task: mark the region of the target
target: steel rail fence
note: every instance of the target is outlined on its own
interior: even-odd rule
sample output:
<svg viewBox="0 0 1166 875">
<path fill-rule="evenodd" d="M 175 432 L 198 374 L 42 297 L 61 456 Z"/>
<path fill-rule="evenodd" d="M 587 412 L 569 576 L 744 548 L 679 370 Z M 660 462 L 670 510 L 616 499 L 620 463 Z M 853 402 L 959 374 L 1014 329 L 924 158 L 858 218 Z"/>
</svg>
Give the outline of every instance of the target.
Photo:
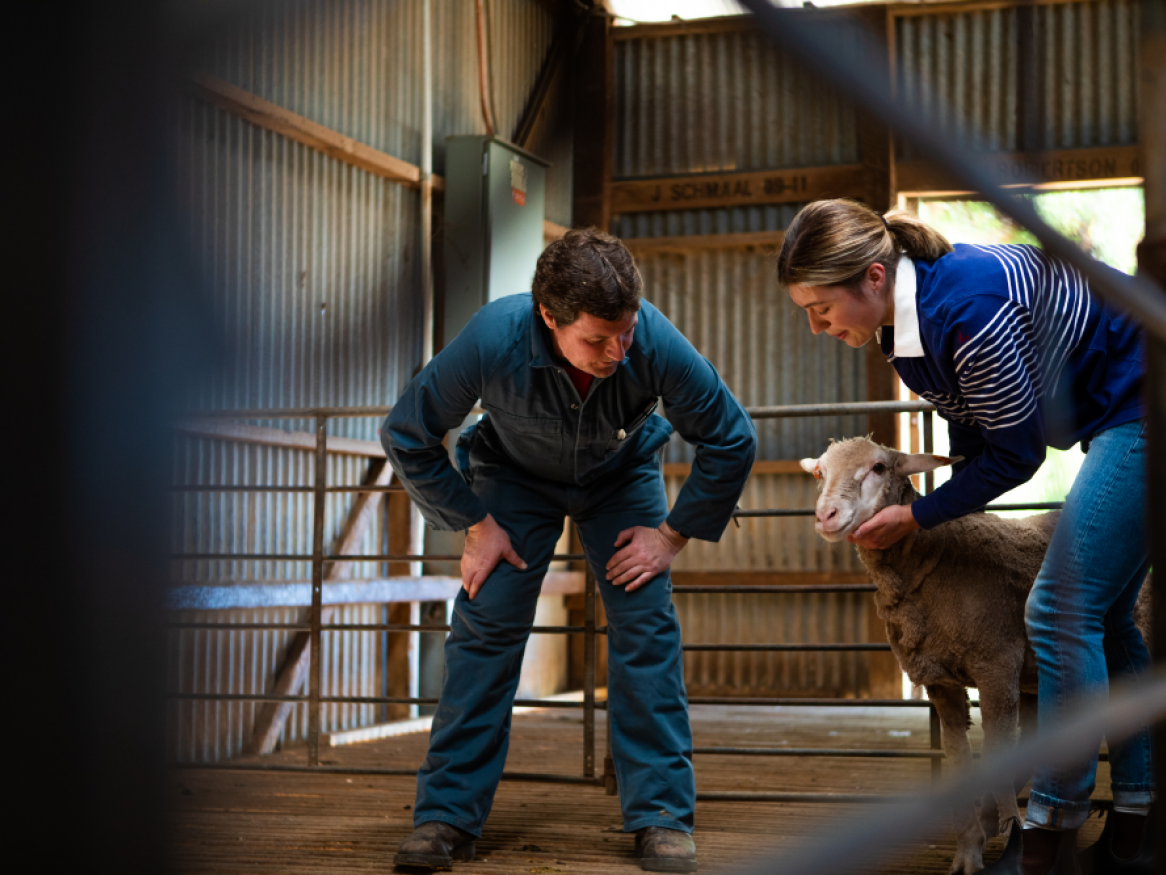
<svg viewBox="0 0 1166 875">
<path fill-rule="evenodd" d="M 227 560 L 307 561 L 312 563 L 312 601 L 308 623 L 249 623 L 175 622 L 168 625 L 170 630 L 261 631 L 309 632 L 311 660 L 318 660 L 324 632 L 403 632 L 448 633 L 448 624 L 321 623 L 323 566 L 325 562 L 458 561 L 461 554 L 328 554 L 323 548 L 323 496 L 330 493 L 366 491 L 362 486 L 328 486 L 326 476 L 326 431 L 328 418 L 381 415 L 392 408 L 335 407 L 274 410 L 218 411 L 186 415 L 244 419 L 311 418 L 316 422 L 315 481 L 311 487 L 277 487 L 198 484 L 174 484 L 174 492 L 253 491 L 296 491 L 313 493 L 313 554 L 173 553 L 172 561 Z M 514 707 L 581 708 L 584 712 L 583 778 L 546 774 L 547 782 L 582 781 L 615 789 L 610 743 L 603 776 L 595 774 L 595 711 L 607 711 L 607 702 L 595 700 L 596 637 L 607 633 L 607 627 L 596 625 L 595 581 L 589 566 L 585 572 L 585 625 L 532 627 L 532 634 L 584 635 L 584 684 L 583 701 L 515 700 Z M 319 770 L 320 710 L 324 704 L 388 704 L 437 705 L 438 699 L 423 697 L 323 696 L 317 663 L 309 667 L 309 691 L 305 697 L 255 693 L 171 693 L 166 697 L 175 701 L 239 701 L 307 704 L 309 713 L 307 765 L 278 767 L 281 772 Z M 871 707 L 917 707 L 929 710 L 929 751 L 921 753 L 932 762 L 932 780 L 940 778 L 942 758 L 938 713 L 928 700 L 885 700 L 837 698 L 779 698 L 694 697 L 689 700 L 692 705 Z M 752 419 L 841 416 L 906 412 L 923 414 L 923 452 L 933 451 L 933 404 L 921 401 L 881 401 L 746 408 Z M 686 644 L 681 649 L 693 652 L 890 652 L 890 644 L 875 642 L 854 643 Z M 807 584 L 784 586 L 778 585 L 674 586 L 674 593 L 825 594 L 877 591 L 873 584 Z M 748 794 L 753 801 L 838 801 L 835 794 Z M 814 509 L 736 510 L 734 517 L 813 517 Z M 919 758 L 921 751 L 891 749 L 879 752 L 878 757 Z M 999 505 L 988 509 L 1048 509 L 1060 503 L 1042 503 L 1033 505 Z M 584 554 L 555 554 L 554 561 L 581 561 Z M 840 756 L 855 756 L 848 749 L 820 749 L 823 757 L 836 750 Z M 934 490 L 934 474 L 925 474 L 925 491 Z M 223 767 L 219 764 L 178 763 L 181 767 Z M 270 768 L 261 764 L 232 764 L 232 768 Z M 875 801 L 882 797 L 856 796 L 862 801 Z M 521 780 L 537 780 L 539 776 L 527 773 Z M 397 774 L 398 769 L 368 773 Z M 382 486 L 368 491 L 389 491 Z M 757 756 L 770 755 L 758 749 Z"/>
</svg>

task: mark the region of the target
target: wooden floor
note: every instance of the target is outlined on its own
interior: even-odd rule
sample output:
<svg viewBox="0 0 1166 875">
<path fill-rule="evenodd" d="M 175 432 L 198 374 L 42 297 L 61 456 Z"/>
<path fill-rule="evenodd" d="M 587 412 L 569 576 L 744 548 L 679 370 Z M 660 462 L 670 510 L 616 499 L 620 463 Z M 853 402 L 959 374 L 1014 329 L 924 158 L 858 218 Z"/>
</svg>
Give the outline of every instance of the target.
<svg viewBox="0 0 1166 875">
<path fill-rule="evenodd" d="M 192 770 L 174 770 L 171 781 L 176 816 L 173 833 L 176 864 L 184 872 L 247 873 L 389 872 L 395 847 L 411 829 L 415 783 L 411 777 L 318 775 Z M 502 782 L 473 863 L 456 865 L 455 873 L 638 873 L 631 835 L 622 832 L 617 799 L 593 787 Z M 694 706 L 692 716 L 695 746 L 927 748 L 928 726 L 924 709 L 728 708 Z M 930 764 L 925 760 L 697 755 L 696 770 L 698 790 L 806 791 L 860 793 L 907 792 L 930 785 Z M 867 805 L 699 802 L 695 836 L 702 873 L 729 873 L 746 863 L 777 859 L 781 849 L 817 833 L 828 839 L 832 822 L 871 808 Z M 582 774 L 582 721 L 578 712 L 544 711 L 516 715 L 507 770 Z M 321 759 L 334 765 L 416 768 L 424 757 L 427 735 L 416 734 L 322 750 Z M 946 873 L 955 839 L 946 831 L 877 857 L 885 873 Z M 262 759 L 266 763 L 304 763 L 302 748 Z M 1081 843 L 1092 842 L 1102 829 L 1096 817 L 1081 832 Z M 1098 797 L 1107 795 L 1108 770 L 1103 762 L 1098 775 Z M 1000 854 L 1000 839 L 988 844 L 986 863 Z M 602 764 L 603 735 L 600 721 L 599 755 Z"/>
</svg>

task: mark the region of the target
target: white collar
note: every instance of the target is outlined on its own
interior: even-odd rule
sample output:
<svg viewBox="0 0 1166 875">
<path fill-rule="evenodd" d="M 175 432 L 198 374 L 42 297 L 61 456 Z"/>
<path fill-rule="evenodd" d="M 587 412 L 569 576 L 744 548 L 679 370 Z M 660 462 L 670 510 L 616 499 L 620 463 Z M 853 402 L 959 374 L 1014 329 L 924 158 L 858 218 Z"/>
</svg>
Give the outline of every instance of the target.
<svg viewBox="0 0 1166 875">
<path fill-rule="evenodd" d="M 923 357 L 924 353 L 919 329 L 917 305 L 917 279 L 913 260 L 906 255 L 902 255 L 897 266 L 894 293 L 894 345 L 893 354 L 896 358 L 905 357 Z"/>
</svg>

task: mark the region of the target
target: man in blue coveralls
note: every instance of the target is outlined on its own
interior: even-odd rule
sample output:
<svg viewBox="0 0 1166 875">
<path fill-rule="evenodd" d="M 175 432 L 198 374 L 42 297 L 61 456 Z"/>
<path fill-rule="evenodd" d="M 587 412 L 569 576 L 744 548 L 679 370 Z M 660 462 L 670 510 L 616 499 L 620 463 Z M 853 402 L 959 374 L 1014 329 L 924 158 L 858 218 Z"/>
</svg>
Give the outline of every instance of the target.
<svg viewBox="0 0 1166 875">
<path fill-rule="evenodd" d="M 670 563 L 691 537 L 718 541 L 732 514 L 754 460 L 756 437 L 751 420 L 712 367 L 656 308 L 641 299 L 642 282 L 628 249 L 607 233 L 576 229 L 548 247 L 538 261 L 532 291 L 492 302 L 411 382 L 381 428 L 382 441 L 395 473 L 434 529 L 466 531 L 462 579 L 445 648 L 446 675 L 418 785 L 414 830 L 394 858 L 398 865 L 441 867 L 472 859 L 507 756 L 512 703 L 542 581 L 567 516 L 573 518 L 607 610 L 609 653 L 608 684 L 612 745 L 625 830 L 634 832 L 643 870 L 693 873 L 697 865 L 692 838 L 695 792 L 679 623 L 671 600 Z M 669 514 L 659 454 L 674 428 L 697 449 L 691 472 Z M 441 442 L 480 401 L 487 414 L 458 440 L 455 471 Z M 662 398 L 665 418 L 652 415 Z"/>
</svg>

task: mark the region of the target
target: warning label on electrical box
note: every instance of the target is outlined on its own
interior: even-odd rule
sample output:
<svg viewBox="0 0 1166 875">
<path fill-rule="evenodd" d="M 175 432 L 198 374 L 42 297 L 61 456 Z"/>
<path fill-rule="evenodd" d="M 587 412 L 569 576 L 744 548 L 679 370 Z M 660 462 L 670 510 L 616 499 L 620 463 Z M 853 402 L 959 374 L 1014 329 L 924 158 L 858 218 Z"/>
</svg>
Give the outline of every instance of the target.
<svg viewBox="0 0 1166 875">
<path fill-rule="evenodd" d="M 527 185 L 526 176 L 526 167 L 516 158 L 512 158 L 509 163 L 511 180 L 511 188 L 512 198 L 515 203 L 520 206 L 525 206 Z"/>
</svg>

